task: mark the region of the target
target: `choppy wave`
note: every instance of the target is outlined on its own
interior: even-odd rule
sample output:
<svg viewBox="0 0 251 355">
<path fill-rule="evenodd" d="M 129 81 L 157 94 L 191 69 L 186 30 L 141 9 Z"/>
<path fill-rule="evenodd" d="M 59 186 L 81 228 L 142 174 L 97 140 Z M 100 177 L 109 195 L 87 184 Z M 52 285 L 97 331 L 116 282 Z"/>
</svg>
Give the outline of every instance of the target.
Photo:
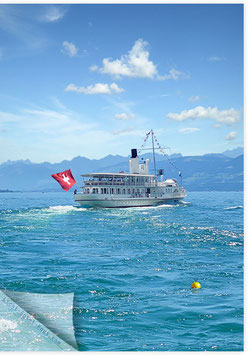
<svg viewBox="0 0 251 355">
<path fill-rule="evenodd" d="M 224 210 L 230 210 L 243 209 L 243 206 L 239 205 L 240 206 L 232 206 L 224 208 Z"/>
<path fill-rule="evenodd" d="M 1 282 L 4 288 L 23 291 L 56 293 L 75 292 L 74 315 L 74 325 L 80 351 L 211 351 L 243 351 L 243 195 L 236 193 L 188 193 L 188 201 L 175 205 L 162 205 L 158 206 L 121 209 L 87 209 L 75 206 L 72 196 L 66 197 L 59 194 L 39 196 L 37 200 L 29 201 L 29 195 L 21 195 L 28 200 L 22 204 L 8 198 L 1 206 L 7 210 L 1 212 L 1 227 L 0 254 L 2 262 L 0 266 Z M 191 283 L 197 279 L 202 287 L 196 292 L 191 292 Z M 71 310 L 65 309 L 66 314 Z"/>
</svg>

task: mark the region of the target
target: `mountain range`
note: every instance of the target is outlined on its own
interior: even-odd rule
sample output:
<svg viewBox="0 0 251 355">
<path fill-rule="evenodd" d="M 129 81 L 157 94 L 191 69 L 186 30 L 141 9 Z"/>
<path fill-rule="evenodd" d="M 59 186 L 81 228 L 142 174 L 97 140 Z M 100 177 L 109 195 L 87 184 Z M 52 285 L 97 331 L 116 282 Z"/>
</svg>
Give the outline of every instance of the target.
<svg viewBox="0 0 251 355">
<path fill-rule="evenodd" d="M 207 154 L 200 156 L 183 156 L 180 154 L 173 154 L 164 159 L 162 155 L 156 153 L 156 165 L 157 169 L 164 168 L 164 178 L 176 178 L 181 182 L 188 191 L 207 191 L 213 190 L 220 191 L 243 190 L 243 146 L 232 150 L 228 150 L 220 154 Z M 69 161 L 65 160 L 59 163 L 51 163 L 47 162 L 39 163 L 33 163 L 28 160 L 8 161 L 0 165 L 0 190 L 25 191 L 60 191 L 61 188 L 51 175 L 71 168 L 73 174 L 77 182 L 77 187 L 81 186 L 81 174 L 96 172 L 116 172 L 123 171 L 128 172 L 128 157 L 109 155 L 101 159 L 90 159 L 80 156 L 76 157 Z M 152 153 L 141 155 L 140 159 L 151 158 L 150 173 L 153 173 Z M 182 178 L 178 177 L 181 170 Z"/>
</svg>

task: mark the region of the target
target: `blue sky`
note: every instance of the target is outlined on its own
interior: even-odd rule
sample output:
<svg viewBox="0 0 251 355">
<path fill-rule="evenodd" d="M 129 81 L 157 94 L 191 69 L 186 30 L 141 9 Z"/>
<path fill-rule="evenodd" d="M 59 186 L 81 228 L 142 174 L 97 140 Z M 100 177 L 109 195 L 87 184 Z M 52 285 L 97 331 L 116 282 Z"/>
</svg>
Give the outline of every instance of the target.
<svg viewBox="0 0 251 355">
<path fill-rule="evenodd" d="M 147 132 L 153 128 L 162 146 L 171 147 L 171 153 L 179 152 L 185 155 L 197 155 L 220 152 L 243 145 L 243 5 L 97 5 L 44 5 L 0 5 L 0 76 L 1 80 L 0 103 L 0 147 L 1 151 L 0 162 L 8 160 L 29 159 L 34 162 L 56 162 L 80 155 L 90 158 L 100 158 L 110 154 L 128 155 L 131 148 L 140 147 Z"/>
</svg>

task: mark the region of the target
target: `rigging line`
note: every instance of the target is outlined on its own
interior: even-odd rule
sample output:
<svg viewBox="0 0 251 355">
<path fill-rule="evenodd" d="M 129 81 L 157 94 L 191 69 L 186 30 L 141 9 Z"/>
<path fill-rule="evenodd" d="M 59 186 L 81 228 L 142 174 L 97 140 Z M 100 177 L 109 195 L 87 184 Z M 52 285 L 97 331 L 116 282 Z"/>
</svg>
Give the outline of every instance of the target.
<svg viewBox="0 0 251 355">
<path fill-rule="evenodd" d="M 165 159 L 166 154 L 163 152 L 162 151 L 164 149 L 169 149 L 169 150 L 171 154 L 171 148 L 169 147 L 165 148 L 161 147 L 158 141 L 156 136 L 154 134 L 154 138 L 157 143 L 157 146 L 158 144 L 159 148 L 154 148 L 157 149 L 161 149 L 159 150 L 163 153 L 162 154 Z M 180 171 L 182 169 L 177 168 L 177 166 L 167 158 L 166 162 L 169 164 L 171 164 L 173 168 Z M 153 132 L 152 133 L 153 135 Z"/>
<path fill-rule="evenodd" d="M 156 176 L 156 168 L 155 153 L 154 140 L 153 139 L 154 133 L 151 129 L 152 133 L 152 144 L 153 154 L 154 166 L 154 170 Z"/>
</svg>

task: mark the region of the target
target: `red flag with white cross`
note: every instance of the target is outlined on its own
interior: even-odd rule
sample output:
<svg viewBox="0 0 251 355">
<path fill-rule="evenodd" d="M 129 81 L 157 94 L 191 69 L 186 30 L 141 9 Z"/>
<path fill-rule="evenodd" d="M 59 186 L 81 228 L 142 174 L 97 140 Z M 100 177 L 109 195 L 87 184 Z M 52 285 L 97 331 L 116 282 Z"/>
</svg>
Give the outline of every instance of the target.
<svg viewBox="0 0 251 355">
<path fill-rule="evenodd" d="M 76 182 L 74 178 L 70 169 L 68 170 L 66 170 L 66 171 L 51 175 L 61 186 L 64 189 L 62 190 L 68 191 Z"/>
</svg>

